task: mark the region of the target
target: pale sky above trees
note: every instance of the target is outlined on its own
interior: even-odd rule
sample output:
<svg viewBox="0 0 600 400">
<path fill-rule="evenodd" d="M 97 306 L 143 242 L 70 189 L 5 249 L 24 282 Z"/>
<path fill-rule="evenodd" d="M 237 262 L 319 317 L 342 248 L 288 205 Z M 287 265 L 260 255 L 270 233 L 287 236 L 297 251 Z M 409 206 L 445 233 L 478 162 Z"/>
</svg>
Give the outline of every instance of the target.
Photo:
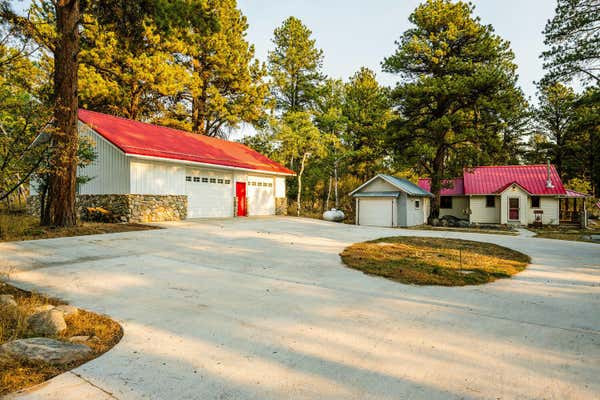
<svg viewBox="0 0 600 400">
<path fill-rule="evenodd" d="M 408 17 L 421 1 L 411 0 L 238 0 L 239 7 L 248 18 L 249 25 L 248 38 L 255 45 L 258 58 L 266 61 L 267 53 L 272 47 L 271 40 L 274 28 L 290 15 L 296 16 L 312 30 L 318 46 L 324 50 L 324 71 L 327 75 L 346 80 L 363 65 L 377 72 L 380 83 L 387 85 L 395 85 L 396 77 L 381 72 L 380 62 L 396 50 L 394 42 L 409 26 Z M 544 48 L 542 31 L 546 23 L 554 14 L 555 0 L 472 0 L 476 7 L 475 12 L 485 24 L 491 24 L 500 36 L 511 42 L 511 47 L 515 53 L 519 76 L 519 83 L 527 97 L 535 98 L 535 86 L 532 81 L 539 81 L 544 73 L 539 55 Z"/>
</svg>

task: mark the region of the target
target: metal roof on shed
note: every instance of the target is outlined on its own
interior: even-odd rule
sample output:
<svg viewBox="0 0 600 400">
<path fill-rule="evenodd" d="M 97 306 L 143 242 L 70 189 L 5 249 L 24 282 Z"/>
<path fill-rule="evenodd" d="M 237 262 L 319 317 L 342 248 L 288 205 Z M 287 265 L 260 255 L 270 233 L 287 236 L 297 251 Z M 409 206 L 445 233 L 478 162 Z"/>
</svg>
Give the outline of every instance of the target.
<svg viewBox="0 0 600 400">
<path fill-rule="evenodd" d="M 366 182 L 350 193 L 350 195 L 356 196 L 358 192 L 359 192 L 368 185 L 375 180 L 379 178 L 384 180 L 393 186 L 411 196 L 428 197 L 432 197 L 431 193 L 423 189 L 411 182 L 405 179 L 389 175 L 382 174 L 378 174 Z"/>
</svg>

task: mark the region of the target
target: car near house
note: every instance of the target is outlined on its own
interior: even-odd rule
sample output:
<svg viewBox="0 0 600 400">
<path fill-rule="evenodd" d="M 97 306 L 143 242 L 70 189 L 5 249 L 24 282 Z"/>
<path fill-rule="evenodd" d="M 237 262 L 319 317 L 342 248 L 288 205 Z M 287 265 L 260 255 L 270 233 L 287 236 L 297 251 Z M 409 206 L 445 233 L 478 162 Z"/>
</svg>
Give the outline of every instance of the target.
<svg viewBox="0 0 600 400">
<path fill-rule="evenodd" d="M 356 214 L 356 225 L 395 227 L 407 227 L 425 224 L 429 215 L 429 204 L 432 194 L 428 191 L 421 188 L 408 180 L 389 175 L 379 174 L 360 186 L 349 194 L 355 198 Z"/>
<path fill-rule="evenodd" d="M 79 119 L 79 136 L 89 138 L 97 156 L 93 163 L 78 170 L 78 176 L 89 176 L 91 180 L 79 186 L 78 197 L 95 200 L 85 203 L 112 209 L 116 199 L 126 196 L 137 199 L 138 205 L 143 208 L 138 214 L 142 215 L 138 220 L 160 220 L 174 218 L 146 217 L 165 205 L 155 201 L 164 197 L 173 197 L 175 202 L 186 199 L 184 210 L 176 215 L 192 218 L 275 215 L 286 208 L 286 177 L 294 175 L 293 171 L 240 143 L 190 133 L 179 130 L 81 109 L 78 113 Z M 32 195 L 36 196 L 35 185 L 32 185 Z M 167 217 L 175 214 L 166 212 Z"/>
</svg>

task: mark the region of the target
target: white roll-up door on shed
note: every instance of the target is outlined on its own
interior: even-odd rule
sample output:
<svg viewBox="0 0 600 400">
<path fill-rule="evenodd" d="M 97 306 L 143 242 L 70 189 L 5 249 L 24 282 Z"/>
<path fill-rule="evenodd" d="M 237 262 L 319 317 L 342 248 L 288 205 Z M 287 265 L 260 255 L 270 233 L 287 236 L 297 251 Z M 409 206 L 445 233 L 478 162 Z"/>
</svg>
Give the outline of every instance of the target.
<svg viewBox="0 0 600 400">
<path fill-rule="evenodd" d="M 247 178 L 248 215 L 252 216 L 254 215 L 258 216 L 263 215 L 275 215 L 275 201 L 274 178 L 270 177 L 253 176 L 249 175 Z"/>
<path fill-rule="evenodd" d="M 394 221 L 395 215 L 394 211 L 395 203 L 393 198 L 362 198 L 358 200 L 359 216 L 359 225 L 374 226 L 391 227 L 395 225 Z"/>
<path fill-rule="evenodd" d="M 185 183 L 188 200 L 188 218 L 225 217 L 232 217 L 234 208 L 233 179 L 231 173 L 201 169 L 188 168 L 186 171 Z"/>
</svg>

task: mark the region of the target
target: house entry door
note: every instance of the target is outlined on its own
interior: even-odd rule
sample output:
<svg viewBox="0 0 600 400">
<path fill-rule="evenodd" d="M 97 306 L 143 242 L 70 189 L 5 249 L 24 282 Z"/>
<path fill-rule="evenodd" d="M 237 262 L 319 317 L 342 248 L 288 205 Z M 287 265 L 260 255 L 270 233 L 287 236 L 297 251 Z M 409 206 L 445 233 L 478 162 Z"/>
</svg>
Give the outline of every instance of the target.
<svg viewBox="0 0 600 400">
<path fill-rule="evenodd" d="M 515 221 L 520 219 L 520 215 L 519 198 L 509 198 L 509 202 L 508 219 L 511 220 Z"/>
</svg>

